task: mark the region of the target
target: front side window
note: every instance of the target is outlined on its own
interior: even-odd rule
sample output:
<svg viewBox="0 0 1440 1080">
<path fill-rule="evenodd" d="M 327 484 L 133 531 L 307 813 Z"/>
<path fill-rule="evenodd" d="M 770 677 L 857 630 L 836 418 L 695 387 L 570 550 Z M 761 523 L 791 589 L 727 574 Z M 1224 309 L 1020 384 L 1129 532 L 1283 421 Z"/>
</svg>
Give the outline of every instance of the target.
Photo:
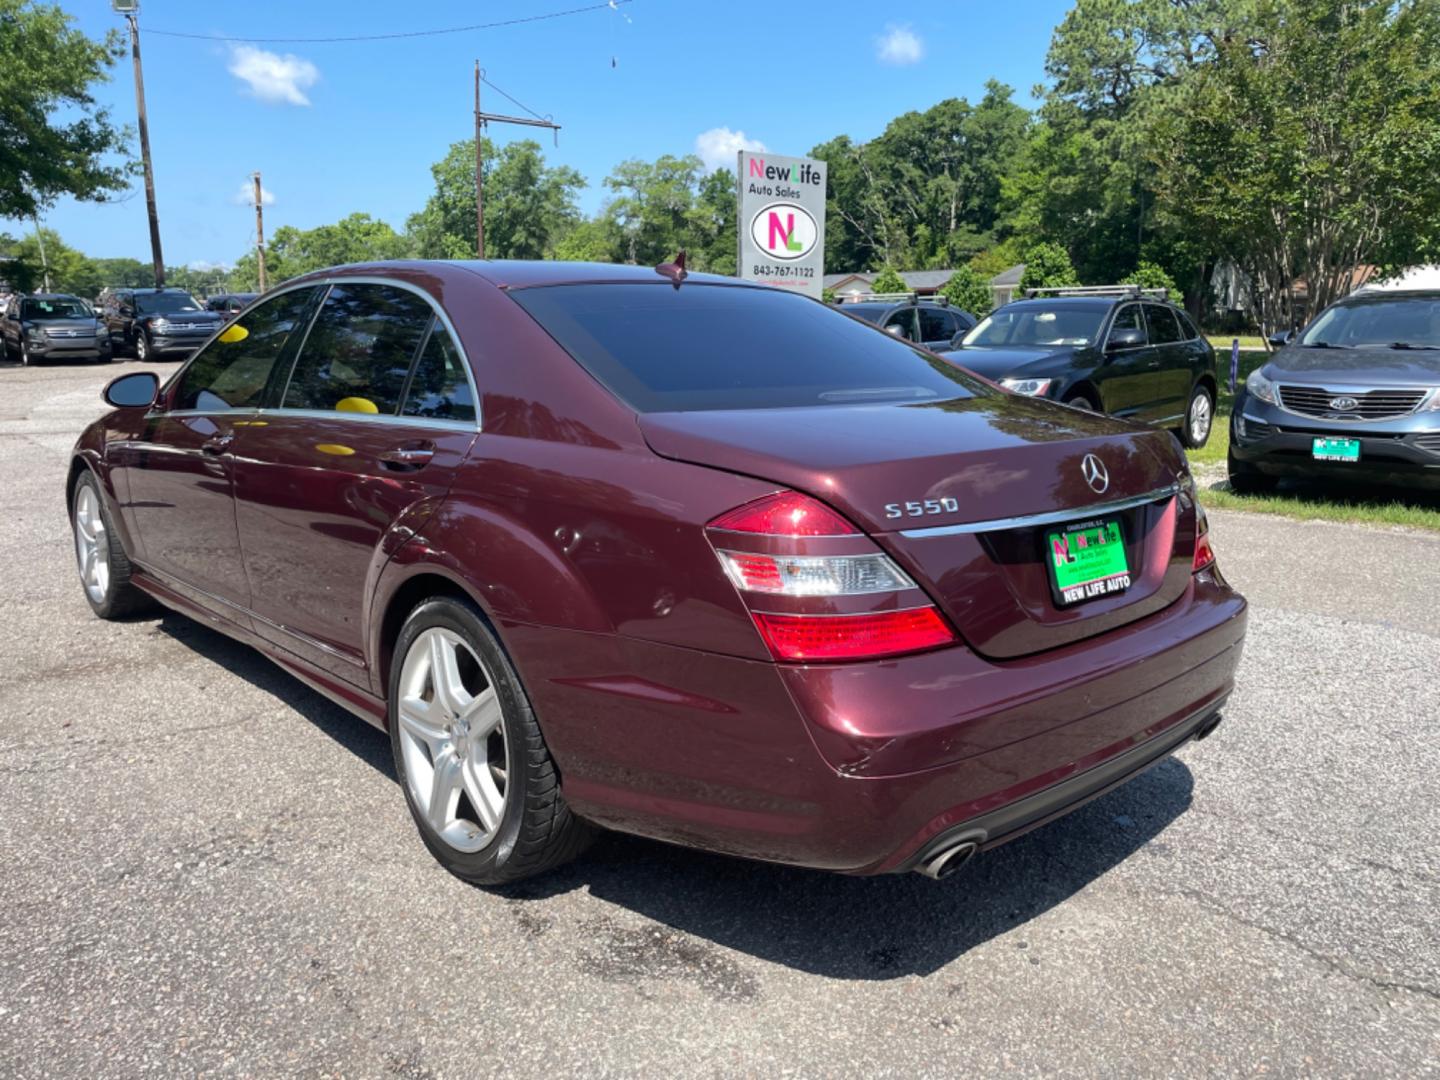
<svg viewBox="0 0 1440 1080">
<path fill-rule="evenodd" d="M 920 308 L 919 312 L 920 326 L 920 339 L 925 342 L 949 341 L 955 332 L 953 320 L 949 313 L 931 308 Z"/>
<path fill-rule="evenodd" d="M 1183 336 L 1174 314 L 1169 308 L 1154 304 L 1146 304 L 1145 309 L 1152 344 L 1159 345 L 1174 343 L 1183 340 Z"/>
<path fill-rule="evenodd" d="M 952 364 L 812 300 L 779 289 L 694 283 L 676 289 L 661 282 L 560 285 L 512 289 L 509 293 L 582 367 L 638 412 L 814 407 L 865 403 L 948 400 L 989 395 L 985 384 Z"/>
<path fill-rule="evenodd" d="M 432 309 L 421 296 L 394 286 L 364 283 L 333 285 L 310 330 L 282 401 L 283 408 L 393 415 L 398 413 L 407 375 L 432 317 Z"/>
<path fill-rule="evenodd" d="M 269 376 L 293 331 L 300 327 L 315 289 L 295 289 L 275 297 L 256 307 L 207 344 L 181 373 L 174 409 L 213 411 L 256 408 L 260 405 Z"/>
<path fill-rule="evenodd" d="M 913 310 L 905 309 L 894 314 L 885 321 L 884 325 L 887 329 L 893 327 L 898 328 L 900 336 L 908 340 L 916 340 L 915 332 L 914 315 Z"/>
<path fill-rule="evenodd" d="M 1146 327 L 1139 304 L 1130 304 L 1122 307 L 1116 315 L 1111 327 L 1111 334 L 1119 330 L 1140 330 L 1142 335 L 1140 343 L 1136 347 L 1143 347 L 1146 342 Z"/>
<path fill-rule="evenodd" d="M 476 405 L 469 381 L 464 370 L 464 361 L 444 325 L 437 320 L 416 365 L 402 409 L 402 415 L 426 418 L 473 422 L 476 418 Z"/>
</svg>

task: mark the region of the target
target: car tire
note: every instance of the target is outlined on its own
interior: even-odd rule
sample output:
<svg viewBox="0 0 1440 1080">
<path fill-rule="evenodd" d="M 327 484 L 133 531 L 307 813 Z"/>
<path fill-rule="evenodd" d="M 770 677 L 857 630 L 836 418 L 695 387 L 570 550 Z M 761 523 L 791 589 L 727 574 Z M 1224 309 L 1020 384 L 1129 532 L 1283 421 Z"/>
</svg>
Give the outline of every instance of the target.
<svg viewBox="0 0 1440 1080">
<path fill-rule="evenodd" d="M 137 360 L 143 363 L 148 362 L 153 359 L 147 333 L 143 331 L 136 335 L 135 344 L 135 355 Z"/>
<path fill-rule="evenodd" d="M 417 606 L 407 618 L 397 640 L 390 669 L 388 712 L 396 774 L 421 838 L 436 860 L 454 875 L 475 885 L 496 886 L 538 875 L 576 857 L 592 840 L 594 828 L 574 815 L 561 792 L 557 771 L 527 696 L 499 640 L 476 607 L 455 597 L 436 597 Z"/>
<path fill-rule="evenodd" d="M 1082 391 L 1069 395 L 1063 403 L 1079 410 L 1097 413 L 1101 411 L 1099 406 L 1087 392 Z"/>
<path fill-rule="evenodd" d="M 1181 441 L 1187 449 L 1199 449 L 1205 446 L 1213 429 L 1215 413 L 1215 402 L 1213 393 L 1206 384 L 1200 383 L 1194 388 L 1183 419 L 1180 434 Z"/>
<path fill-rule="evenodd" d="M 93 473 L 85 469 L 73 489 L 70 507 L 77 561 L 86 598 L 95 614 L 104 620 L 117 619 L 152 609 L 156 603 L 131 581 L 133 568 L 112 523 L 99 482 Z"/>
<path fill-rule="evenodd" d="M 1229 486 L 1234 493 L 1245 495 L 1258 495 L 1274 493 L 1278 481 L 1251 466 L 1237 460 L 1233 453 L 1227 453 L 1227 470 Z"/>
</svg>

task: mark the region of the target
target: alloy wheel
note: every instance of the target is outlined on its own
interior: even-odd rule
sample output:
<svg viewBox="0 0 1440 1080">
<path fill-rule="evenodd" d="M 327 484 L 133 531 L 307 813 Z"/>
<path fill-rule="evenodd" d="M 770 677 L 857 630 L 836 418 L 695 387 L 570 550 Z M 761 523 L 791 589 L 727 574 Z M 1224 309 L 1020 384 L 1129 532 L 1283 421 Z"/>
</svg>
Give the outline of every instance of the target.
<svg viewBox="0 0 1440 1080">
<path fill-rule="evenodd" d="M 491 843 L 498 834 L 506 805 L 508 764 L 502 709 L 493 678 L 475 651 L 458 633 L 443 627 L 431 627 L 416 637 L 405 656 L 400 677 L 397 719 L 407 784 L 415 806 L 437 836 L 456 851 L 477 852 Z"/>
<path fill-rule="evenodd" d="M 104 603 L 109 586 L 110 576 L 109 553 L 109 538 L 102 515 L 98 496 L 93 486 L 86 483 L 79 486 L 75 504 L 74 525 L 77 560 L 84 586 L 92 602 L 98 605 Z"/>
<path fill-rule="evenodd" d="M 136 355 L 138 361 L 145 362 L 149 360 L 149 349 L 148 342 L 145 335 L 142 333 L 136 338 Z"/>
<path fill-rule="evenodd" d="M 1213 421 L 1213 407 L 1208 393 L 1199 390 L 1193 397 L 1189 412 L 1189 428 L 1192 442 L 1198 447 L 1207 441 Z"/>
</svg>

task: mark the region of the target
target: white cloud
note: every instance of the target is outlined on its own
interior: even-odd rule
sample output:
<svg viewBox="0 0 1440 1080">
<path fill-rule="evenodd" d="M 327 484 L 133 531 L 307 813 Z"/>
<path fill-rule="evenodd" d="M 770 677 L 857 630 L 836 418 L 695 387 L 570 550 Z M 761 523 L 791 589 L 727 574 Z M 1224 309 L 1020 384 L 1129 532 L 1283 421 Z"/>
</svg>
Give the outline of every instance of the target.
<svg viewBox="0 0 1440 1080">
<path fill-rule="evenodd" d="M 738 150 L 758 151 L 767 151 L 768 147 L 760 140 L 748 138 L 743 131 L 735 131 L 725 127 L 716 127 L 701 133 L 695 140 L 695 152 L 701 159 L 707 171 L 711 172 L 723 168 L 735 168 Z"/>
<path fill-rule="evenodd" d="M 189 269 L 199 272 L 206 272 L 215 270 L 222 271 L 227 271 L 231 268 L 231 264 L 225 262 L 205 260 L 194 260 L 187 264 Z"/>
<path fill-rule="evenodd" d="M 244 180 L 240 185 L 233 197 L 232 201 L 239 205 L 254 207 L 254 180 Z M 275 201 L 275 197 L 271 191 L 261 185 L 261 206 L 271 206 Z"/>
<path fill-rule="evenodd" d="M 920 37 L 907 25 L 889 24 L 886 28 L 885 33 L 875 39 L 877 59 L 883 63 L 898 66 L 912 65 L 920 61 L 924 54 L 924 46 Z"/>
<path fill-rule="evenodd" d="M 260 101 L 273 104 L 290 104 L 307 107 L 311 103 L 303 91 L 319 81 L 319 71 L 312 62 L 291 54 L 282 55 L 247 45 L 237 45 L 232 48 L 228 70 L 248 86 L 249 93 Z"/>
</svg>

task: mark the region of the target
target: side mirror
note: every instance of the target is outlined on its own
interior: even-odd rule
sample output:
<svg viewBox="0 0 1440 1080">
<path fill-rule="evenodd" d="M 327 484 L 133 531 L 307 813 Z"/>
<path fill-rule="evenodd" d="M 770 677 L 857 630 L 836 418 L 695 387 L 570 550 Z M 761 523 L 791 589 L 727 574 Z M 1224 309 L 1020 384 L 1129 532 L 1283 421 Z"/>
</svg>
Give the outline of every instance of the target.
<svg viewBox="0 0 1440 1080">
<path fill-rule="evenodd" d="M 962 347 L 963 341 L 969 330 L 960 330 L 953 335 L 950 341 L 951 348 L 958 349 Z"/>
<path fill-rule="evenodd" d="M 1121 328 L 1112 330 L 1106 343 L 1105 352 L 1110 353 L 1141 347 L 1146 344 L 1144 332 L 1138 328 Z"/>
<path fill-rule="evenodd" d="M 1294 331 L 1280 331 L 1271 335 L 1268 340 L 1269 344 L 1275 348 L 1282 348 L 1288 344 L 1295 336 Z"/>
<path fill-rule="evenodd" d="M 142 408 L 154 404 L 159 388 L 159 379 L 153 372 L 134 372 L 119 377 L 111 381 L 105 388 L 102 396 L 106 403 L 116 408 Z"/>
<path fill-rule="evenodd" d="M 897 338 L 904 338 L 903 328 L 896 324 L 891 324 L 884 327 L 885 332 Z"/>
</svg>

